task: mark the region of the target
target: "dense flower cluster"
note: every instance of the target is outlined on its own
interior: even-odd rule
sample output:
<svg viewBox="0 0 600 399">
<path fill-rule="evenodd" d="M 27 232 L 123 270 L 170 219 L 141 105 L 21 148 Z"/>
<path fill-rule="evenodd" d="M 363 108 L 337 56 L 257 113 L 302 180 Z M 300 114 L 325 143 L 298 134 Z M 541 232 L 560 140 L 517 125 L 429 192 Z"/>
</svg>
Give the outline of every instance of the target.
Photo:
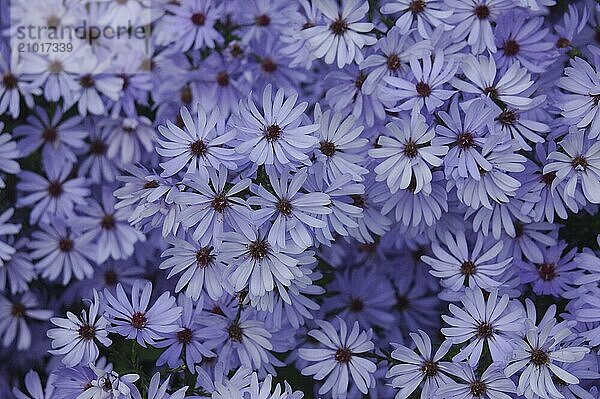
<svg viewBox="0 0 600 399">
<path fill-rule="evenodd" d="M 600 227 L 600 6 L 595 1 L 519 0 L 83 0 L 0 1 L 0 268 L 0 397 L 23 399 L 298 399 L 303 398 L 599 399 L 600 327 Z M 16 57 L 10 41 L 15 24 L 44 21 L 48 28 L 85 21 L 121 23 L 141 20 L 144 13 L 151 13 L 150 55 L 130 43 L 89 38 L 65 53 L 31 53 Z"/>
</svg>

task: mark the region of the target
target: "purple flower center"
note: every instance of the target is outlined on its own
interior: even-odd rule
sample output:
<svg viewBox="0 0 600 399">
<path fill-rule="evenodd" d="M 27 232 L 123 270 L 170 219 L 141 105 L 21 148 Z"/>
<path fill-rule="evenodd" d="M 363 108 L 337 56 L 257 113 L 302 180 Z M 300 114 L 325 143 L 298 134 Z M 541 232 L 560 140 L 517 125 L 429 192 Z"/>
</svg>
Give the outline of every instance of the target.
<svg viewBox="0 0 600 399">
<path fill-rule="evenodd" d="M 18 81 L 14 74 L 10 74 L 12 73 L 8 73 L 3 76 L 2 82 L 4 87 L 9 90 L 15 89 L 18 85 Z"/>
<path fill-rule="evenodd" d="M 404 295 L 398 294 L 396 294 L 396 301 L 395 308 L 399 311 L 405 311 L 410 308 L 410 301 L 408 297 Z"/>
<path fill-rule="evenodd" d="M 366 75 L 361 72 L 357 77 L 354 82 L 355 87 L 357 90 L 361 90 L 364 83 L 367 77 L 367 75 Z"/>
<path fill-rule="evenodd" d="M 269 16 L 264 14 L 256 17 L 255 20 L 256 25 L 264 27 L 270 25 L 271 20 Z"/>
<path fill-rule="evenodd" d="M 487 322 L 481 322 L 477 327 L 477 334 L 478 338 L 487 339 L 493 336 L 493 328 L 491 324 Z"/>
<path fill-rule="evenodd" d="M 338 348 L 335 354 L 335 360 L 340 363 L 349 363 L 352 357 L 352 353 L 350 349 L 346 347 Z"/>
<path fill-rule="evenodd" d="M 400 58 L 397 54 L 393 54 L 388 57 L 387 62 L 387 66 L 390 71 L 396 71 L 400 68 L 401 64 Z"/>
<path fill-rule="evenodd" d="M 360 208 L 365 208 L 366 204 L 365 198 L 361 195 L 357 194 L 352 194 L 351 197 L 353 201 L 353 205 Z"/>
<path fill-rule="evenodd" d="M 190 144 L 190 152 L 194 155 L 198 157 L 204 156 L 206 153 L 208 148 L 206 144 L 202 140 L 198 140 L 193 142 Z"/>
<path fill-rule="evenodd" d="M 589 164 L 588 163 L 586 159 L 581 155 L 576 155 L 578 156 L 574 157 L 571 163 L 573 167 L 577 169 L 579 167 L 583 169 L 584 170 L 586 170 Z"/>
<path fill-rule="evenodd" d="M 469 387 L 471 395 L 475 397 L 480 397 L 485 393 L 486 389 L 486 384 L 481 381 L 476 381 L 478 380 L 471 382 Z"/>
<path fill-rule="evenodd" d="M 549 358 L 548 354 L 544 351 L 540 349 L 534 349 L 531 353 L 531 361 L 534 365 L 538 366 L 542 366 L 545 365 L 549 362 Z"/>
<path fill-rule="evenodd" d="M 490 87 L 487 87 L 483 90 L 484 94 L 495 100 L 498 99 L 498 92 L 496 88 L 492 86 L 488 86 Z"/>
<path fill-rule="evenodd" d="M 325 156 L 330 157 L 334 155 L 336 151 L 336 147 L 334 143 L 330 141 L 324 141 L 320 142 L 320 150 Z"/>
<path fill-rule="evenodd" d="M 144 313 L 142 312 L 137 312 L 135 313 L 134 313 L 131 320 L 131 324 L 134 328 L 138 329 L 142 329 L 143 328 L 147 325 L 147 321 L 148 321 Z"/>
<path fill-rule="evenodd" d="M 513 110 L 508 109 L 504 111 L 498 116 L 498 121 L 499 119 L 500 123 L 506 126 L 507 125 L 513 125 L 517 122 L 518 118 L 518 116 L 517 112 Z"/>
<path fill-rule="evenodd" d="M 346 21 L 345 20 L 340 18 L 333 22 L 330 26 L 330 31 L 335 35 L 340 36 L 344 34 L 348 29 L 348 25 Z"/>
<path fill-rule="evenodd" d="M 107 270 L 104 274 L 104 280 L 106 285 L 109 286 L 115 286 L 118 282 L 118 277 L 114 270 Z"/>
<path fill-rule="evenodd" d="M 262 68 L 264 72 L 268 73 L 272 73 L 276 71 L 277 69 L 277 64 L 270 58 L 265 58 L 261 63 Z"/>
<path fill-rule="evenodd" d="M 421 81 L 416 84 L 416 90 L 417 94 L 421 97 L 427 97 L 431 94 L 432 90 L 428 84 L 422 81 Z"/>
<path fill-rule="evenodd" d="M 191 20 L 194 25 L 199 26 L 204 26 L 206 19 L 205 15 L 202 13 L 195 13 L 191 16 Z"/>
<path fill-rule="evenodd" d="M 222 87 L 228 86 L 229 84 L 229 76 L 226 72 L 222 71 L 217 74 L 216 80 L 218 85 Z"/>
<path fill-rule="evenodd" d="M 195 255 L 198 268 L 205 268 L 209 266 L 213 261 L 215 257 L 212 253 L 213 247 L 203 247 L 198 250 Z"/>
<path fill-rule="evenodd" d="M 94 155 L 103 155 L 106 153 L 107 147 L 105 143 L 103 141 L 99 140 L 95 140 L 90 143 L 90 153 Z"/>
<path fill-rule="evenodd" d="M 538 272 L 538 273 L 540 277 L 543 281 L 550 281 L 554 279 L 557 275 L 555 265 L 554 263 L 540 263 L 542 264 L 537 264 Z"/>
<path fill-rule="evenodd" d="M 182 330 L 176 333 L 177 337 L 177 338 L 180 343 L 185 344 L 183 345 L 189 344 L 192 342 L 193 334 L 192 330 L 186 327 Z"/>
<path fill-rule="evenodd" d="M 79 80 L 80 86 L 83 88 L 91 88 L 95 86 L 95 82 L 93 78 L 90 74 L 85 74 L 87 75 L 83 75 Z"/>
<path fill-rule="evenodd" d="M 248 252 L 252 259 L 257 260 L 261 260 L 267 257 L 269 249 L 269 243 L 264 240 L 259 240 L 254 242 L 253 242 L 248 245 Z"/>
<path fill-rule="evenodd" d="M 364 305 L 363 301 L 359 298 L 352 298 L 349 305 L 349 310 L 353 312 L 359 312 L 363 310 L 364 309 Z"/>
<path fill-rule="evenodd" d="M 215 211 L 219 213 L 223 213 L 227 207 L 228 205 L 228 201 L 226 195 L 223 193 L 219 193 L 221 194 L 216 195 L 211 202 L 211 206 Z"/>
<path fill-rule="evenodd" d="M 508 56 L 514 56 L 518 53 L 520 49 L 520 45 L 513 39 L 508 39 L 510 40 L 505 41 L 503 49 L 504 49 L 504 53 Z"/>
<path fill-rule="evenodd" d="M 488 18 L 490 14 L 490 12 L 489 8 L 485 5 L 482 4 L 475 7 L 474 12 L 475 16 L 479 19 L 483 20 Z"/>
<path fill-rule="evenodd" d="M 474 138 L 472 134 L 467 132 L 462 132 L 464 133 L 459 134 L 457 139 L 457 143 L 458 147 L 462 150 L 467 149 L 472 147 L 474 143 Z"/>
<path fill-rule="evenodd" d="M 425 1 L 421 0 L 413 0 L 409 5 L 409 9 L 413 14 L 417 14 L 423 12 L 425 9 L 426 5 Z"/>
<path fill-rule="evenodd" d="M 62 72 L 63 72 L 64 68 L 62 63 L 60 61 L 57 60 L 51 61 L 48 66 L 48 71 L 52 74 L 58 74 Z"/>
<path fill-rule="evenodd" d="M 418 154 L 418 147 L 416 143 L 411 140 L 404 144 L 403 153 L 406 157 L 411 158 L 415 158 Z"/>
<path fill-rule="evenodd" d="M 235 323 L 234 323 L 229 326 L 227 331 L 229 336 L 229 337 L 232 341 L 241 342 L 243 338 L 243 331 L 239 324 Z"/>
<path fill-rule="evenodd" d="M 151 180 L 146 182 L 143 187 L 145 189 L 149 189 L 158 188 L 159 186 L 158 182 L 155 180 Z"/>
<path fill-rule="evenodd" d="M 56 198 L 60 196 L 63 192 L 62 186 L 60 182 L 58 181 L 51 181 L 48 186 L 47 189 L 48 193 L 51 197 Z"/>
<path fill-rule="evenodd" d="M 557 48 L 565 48 L 570 46 L 571 45 L 571 41 L 569 39 L 562 37 L 557 40 L 556 45 Z"/>
<path fill-rule="evenodd" d="M 11 311 L 11 315 L 16 318 L 21 318 L 25 316 L 26 308 L 22 303 L 18 302 L 12 304 Z"/>
<path fill-rule="evenodd" d="M 60 251 L 65 252 L 69 252 L 72 250 L 73 246 L 73 242 L 71 239 L 67 238 L 61 238 L 59 241 L 59 247 Z"/>
<path fill-rule="evenodd" d="M 276 209 L 285 216 L 290 216 L 292 213 L 293 208 L 291 203 L 289 200 L 285 199 L 281 199 L 277 202 L 276 207 Z"/>
<path fill-rule="evenodd" d="M 185 104 L 189 104 L 192 102 L 193 96 L 191 88 L 188 86 L 186 86 L 181 89 L 180 94 L 180 98 L 181 102 Z"/>
<path fill-rule="evenodd" d="M 102 218 L 100 224 L 102 229 L 108 230 L 112 230 L 115 227 L 116 223 L 114 216 L 111 214 L 105 214 Z"/>
<path fill-rule="evenodd" d="M 471 276 L 475 274 L 476 272 L 476 265 L 471 260 L 467 260 L 462 263 L 460 267 L 461 274 L 465 276 Z"/>
<path fill-rule="evenodd" d="M 438 364 L 430 360 L 426 360 L 423 364 L 422 363 L 421 370 L 426 377 L 433 377 L 437 375 L 438 371 Z"/>
<path fill-rule="evenodd" d="M 540 180 L 548 186 L 551 186 L 556 177 L 556 172 L 553 171 L 542 175 L 540 179 Z"/>
<path fill-rule="evenodd" d="M 92 326 L 88 324 L 84 324 L 78 329 L 78 333 L 81 338 L 85 340 L 91 340 L 94 338 L 95 334 L 95 328 Z"/>
<path fill-rule="evenodd" d="M 282 129 L 276 124 L 272 124 L 274 125 L 267 126 L 265 129 L 264 133 L 264 137 L 270 142 L 278 140 L 280 138 L 282 134 Z"/>
<path fill-rule="evenodd" d="M 47 142 L 55 142 L 58 137 L 58 133 L 56 128 L 49 126 L 44 129 L 42 133 L 42 139 Z"/>
</svg>

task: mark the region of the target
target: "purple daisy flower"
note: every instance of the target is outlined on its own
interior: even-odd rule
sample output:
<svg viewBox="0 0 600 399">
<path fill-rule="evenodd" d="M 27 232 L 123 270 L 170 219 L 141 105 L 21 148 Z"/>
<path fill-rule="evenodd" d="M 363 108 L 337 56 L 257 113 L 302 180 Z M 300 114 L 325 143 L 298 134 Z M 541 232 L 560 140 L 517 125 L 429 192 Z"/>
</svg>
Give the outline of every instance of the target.
<svg viewBox="0 0 600 399">
<path fill-rule="evenodd" d="M 327 227 L 326 223 L 314 216 L 332 213 L 330 206 L 331 202 L 329 195 L 322 192 L 316 192 L 304 193 L 300 191 L 309 176 L 305 168 L 292 175 L 289 169 L 285 168 L 278 179 L 275 169 L 269 168 L 267 172 L 269 179 L 270 185 L 274 193 L 269 192 L 263 185 L 252 185 L 251 190 L 257 195 L 248 199 L 248 205 L 257 206 L 261 208 L 252 212 L 253 221 L 259 226 L 272 221 L 271 227 L 269 228 L 268 239 L 269 244 L 277 248 L 286 248 L 289 236 L 298 247 L 307 248 L 313 244 L 313 238 L 312 229 Z"/>
<path fill-rule="evenodd" d="M 169 292 L 164 292 L 149 308 L 152 289 L 152 283 L 147 281 L 144 285 L 143 280 L 137 280 L 131 289 L 131 300 L 127 295 L 121 284 L 117 284 L 116 297 L 108 290 L 104 289 L 105 305 L 105 315 L 111 324 L 107 329 L 130 339 L 135 339 L 140 346 L 154 345 L 168 333 L 176 332 L 179 328 L 176 323 L 182 312 L 182 308 L 175 305 L 175 298 L 171 296 Z"/>
<path fill-rule="evenodd" d="M 392 76 L 387 76 L 382 79 L 390 86 L 383 87 L 380 96 L 383 101 L 388 101 L 401 104 L 389 109 L 393 112 L 411 110 L 420 112 L 424 105 L 428 112 L 432 112 L 444 104 L 456 91 L 444 89 L 445 84 L 451 80 L 457 71 L 458 64 L 454 62 L 453 58 L 445 57 L 444 52 L 439 52 L 432 53 L 431 57 L 424 57 L 421 62 L 413 56 L 410 60 L 411 74 L 412 78 L 408 79 Z"/>
<path fill-rule="evenodd" d="M 213 108 L 209 114 L 202 107 L 198 106 L 195 121 L 186 106 L 181 108 L 180 115 L 184 125 L 182 129 L 168 120 L 166 126 L 159 126 L 159 131 L 165 139 L 157 139 L 158 145 L 156 151 L 167 160 L 159 165 L 165 170 L 161 173 L 161 177 L 171 177 L 187 166 L 186 173 L 207 175 L 208 171 L 207 167 L 211 167 L 217 170 L 223 164 L 229 171 L 237 168 L 235 161 L 240 158 L 233 148 L 227 148 L 228 143 L 235 138 L 235 131 L 224 133 L 218 131 L 224 129 L 218 127 L 218 123 L 221 118 L 221 114 L 218 108 Z"/>
<path fill-rule="evenodd" d="M 372 331 L 361 330 L 358 322 L 354 322 L 352 330 L 348 331 L 345 321 L 338 317 L 339 333 L 330 322 L 317 320 L 318 330 L 312 330 L 307 334 L 319 342 L 319 348 L 298 348 L 298 354 L 301 359 L 315 363 L 302 369 L 302 374 L 312 376 L 317 380 L 326 380 L 319 390 L 320 395 L 330 392 L 333 398 L 343 398 L 347 395 L 349 380 L 349 373 L 358 390 L 364 394 L 375 385 L 375 381 L 372 374 L 376 371 L 376 364 L 365 358 L 364 353 L 372 350 L 374 346 L 371 340 Z"/>
<path fill-rule="evenodd" d="M 161 32 L 167 38 L 163 44 L 174 44 L 179 51 L 184 52 L 190 49 L 198 50 L 202 48 L 213 48 L 223 41 L 223 36 L 213 27 L 222 15 L 224 5 L 210 0 L 186 0 L 175 4 L 169 4 L 164 8 L 168 13 L 162 20 L 164 28 L 167 32 Z"/>
<path fill-rule="evenodd" d="M 272 85 L 267 85 L 263 92 L 262 104 L 264 113 L 258 111 L 250 95 L 245 103 L 240 99 L 240 118 L 234 126 L 240 133 L 238 137 L 239 143 L 236 148 L 237 152 L 248 156 L 250 160 L 258 165 L 275 165 L 280 166 L 292 163 L 303 163 L 308 161 L 308 152 L 317 143 L 317 139 L 310 134 L 317 130 L 320 125 L 314 124 L 301 126 L 304 112 L 309 104 L 305 102 L 295 105 L 298 97 L 297 93 L 293 93 L 284 100 L 284 89 L 278 89 L 274 99 L 272 99 Z"/>
<path fill-rule="evenodd" d="M 444 0 L 393 0 L 381 6 L 381 14 L 401 14 L 396 20 L 395 24 L 399 29 L 400 33 L 405 34 L 416 25 L 417 30 L 423 38 L 428 38 L 434 29 L 440 26 L 445 30 L 449 30 L 452 27 L 446 23 L 449 17 L 453 14 L 453 10 L 447 7 Z"/>
<path fill-rule="evenodd" d="M 46 321 L 52 317 L 53 312 L 50 310 L 41 309 L 40 301 L 32 291 L 29 291 L 20 296 L 10 299 L 0 294 L 0 336 L 2 340 L 2 346 L 7 347 L 16 341 L 16 346 L 17 350 L 26 350 L 31 346 L 32 340 L 31 331 L 26 321 L 31 320 Z"/>
</svg>

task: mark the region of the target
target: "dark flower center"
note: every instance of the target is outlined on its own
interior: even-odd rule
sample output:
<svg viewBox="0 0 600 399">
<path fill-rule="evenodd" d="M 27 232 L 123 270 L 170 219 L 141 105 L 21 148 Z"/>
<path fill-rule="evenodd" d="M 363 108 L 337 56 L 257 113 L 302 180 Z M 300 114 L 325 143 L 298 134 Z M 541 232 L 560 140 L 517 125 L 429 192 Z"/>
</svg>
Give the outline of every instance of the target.
<svg viewBox="0 0 600 399">
<path fill-rule="evenodd" d="M 137 329 L 141 329 L 145 327 L 148 321 L 144 313 L 140 312 L 137 312 L 133 314 L 131 321 L 132 326 Z"/>
<path fill-rule="evenodd" d="M 347 22 L 343 19 L 337 19 L 337 20 L 332 23 L 331 22 L 330 28 L 331 32 L 335 35 L 341 36 L 342 35 L 348 30 L 348 26 Z"/>
<path fill-rule="evenodd" d="M 244 54 L 244 50 L 239 44 L 235 43 L 236 44 L 233 44 L 231 48 L 230 53 L 233 58 L 237 58 L 243 56 Z"/>
<path fill-rule="evenodd" d="M 520 45 L 513 39 L 509 39 L 511 40 L 507 40 L 504 44 L 504 53 L 508 56 L 514 56 L 518 53 L 520 49 Z"/>
<path fill-rule="evenodd" d="M 521 223 L 517 221 L 514 224 L 515 233 L 515 237 L 518 238 L 522 236 L 523 236 L 524 230 L 524 225 Z"/>
<path fill-rule="evenodd" d="M 598 106 L 600 103 L 600 94 L 595 94 L 597 95 L 591 95 L 591 96 L 593 100 L 594 105 Z"/>
<path fill-rule="evenodd" d="M 465 275 L 466 276 L 471 276 L 475 274 L 476 272 L 476 266 L 473 261 L 467 260 L 462 263 L 460 268 L 461 274 Z"/>
<path fill-rule="evenodd" d="M 282 134 L 282 130 L 276 123 L 265 128 L 264 137 L 269 141 L 274 141 L 278 140 L 281 136 Z"/>
<path fill-rule="evenodd" d="M 197 140 L 190 144 L 190 152 L 194 155 L 198 157 L 203 156 L 206 154 L 208 148 L 206 144 L 201 140 Z"/>
<path fill-rule="evenodd" d="M 404 311 L 410 308 L 410 301 L 408 297 L 404 295 L 397 294 L 396 297 L 396 301 L 395 308 L 399 311 Z"/>
<path fill-rule="evenodd" d="M 73 246 L 73 241 L 69 238 L 61 238 L 59 241 L 59 247 L 60 251 L 64 252 L 68 252 L 72 250 Z"/>
<path fill-rule="evenodd" d="M 205 268 L 209 266 L 213 261 L 215 257 L 212 253 L 213 247 L 204 247 L 197 250 L 196 255 L 196 262 L 198 267 L 201 268 Z"/>
<path fill-rule="evenodd" d="M 399 56 L 397 54 L 393 54 L 388 57 L 387 61 L 387 65 L 388 69 L 392 71 L 396 71 L 400 68 L 401 64 Z"/>
<path fill-rule="evenodd" d="M 403 153 L 406 157 L 411 158 L 415 158 L 418 154 L 418 147 L 416 143 L 411 140 L 408 141 L 408 142 L 404 144 Z"/>
<path fill-rule="evenodd" d="M 537 264 L 538 272 L 538 273 L 540 277 L 543 281 L 550 281 L 554 279 L 557 275 L 555 265 L 554 263 L 540 263 L 542 264 Z"/>
<path fill-rule="evenodd" d="M 115 286 L 118 282 L 118 277 L 114 270 L 107 270 L 104 274 L 104 280 L 106 285 L 109 286 Z"/>
<path fill-rule="evenodd" d="M 423 363 L 421 367 L 421 370 L 426 377 L 433 377 L 437 375 L 438 371 L 438 364 L 430 360 L 428 360 Z"/>
<path fill-rule="evenodd" d="M 322 141 L 320 144 L 320 150 L 325 156 L 330 157 L 334 155 L 336 151 L 336 147 L 334 143 L 330 141 Z"/>
<path fill-rule="evenodd" d="M 111 214 L 105 214 L 101 220 L 100 224 L 102 228 L 103 229 L 110 230 L 114 228 L 116 224 L 115 217 Z"/>
<path fill-rule="evenodd" d="M 109 378 L 105 378 L 101 385 L 102 385 L 102 387 L 105 392 L 109 392 L 112 391 L 113 388 L 111 380 Z"/>
<path fill-rule="evenodd" d="M 494 100 L 498 98 L 498 93 L 496 88 L 492 86 L 491 86 L 484 88 L 484 94 L 488 96 L 492 99 L 494 99 Z"/>
<path fill-rule="evenodd" d="M 158 188 L 159 186 L 158 182 L 155 180 L 151 180 L 146 182 L 143 187 L 145 189 L 149 189 Z"/>
<path fill-rule="evenodd" d="M 235 323 L 231 324 L 228 328 L 228 333 L 229 337 L 232 341 L 241 342 L 243 338 L 243 331 L 239 324 Z"/>
<path fill-rule="evenodd" d="M 548 186 L 551 186 L 556 177 L 556 172 L 553 171 L 542 175 L 540 179 L 540 180 Z"/>
<path fill-rule="evenodd" d="M 557 40 L 556 45 L 557 48 L 565 48 L 569 46 L 570 46 L 571 42 L 569 39 L 562 37 Z"/>
<path fill-rule="evenodd" d="M 486 384 L 480 381 L 474 381 L 470 383 L 470 393 L 475 397 L 480 397 L 484 394 L 486 390 Z"/>
<path fill-rule="evenodd" d="M 88 324 L 84 324 L 79 328 L 78 333 L 81 338 L 85 340 L 91 340 L 93 339 L 95 335 L 95 331 L 94 327 Z"/>
<path fill-rule="evenodd" d="M 428 97 L 431 93 L 432 91 L 429 85 L 422 81 L 416 84 L 416 90 L 417 94 L 421 97 Z"/>
<path fill-rule="evenodd" d="M 270 58 L 266 58 L 262 61 L 261 65 L 264 72 L 268 73 L 272 73 L 276 71 L 277 69 L 277 64 Z"/>
<path fill-rule="evenodd" d="M 180 94 L 180 98 L 181 102 L 185 104 L 189 104 L 192 102 L 193 96 L 191 88 L 188 86 L 186 86 L 181 89 Z"/>
<path fill-rule="evenodd" d="M 103 141 L 99 140 L 95 140 L 90 143 L 90 153 L 96 155 L 104 155 L 107 149 L 106 145 Z"/>
<path fill-rule="evenodd" d="M 364 309 L 364 305 L 363 301 L 359 298 L 352 298 L 349 305 L 349 310 L 353 312 L 359 312 L 363 310 Z"/>
<path fill-rule="evenodd" d="M 79 80 L 80 86 L 84 88 L 90 88 L 94 87 L 95 83 L 95 82 L 93 78 L 90 74 L 85 74 L 87 75 L 83 75 Z"/>
<path fill-rule="evenodd" d="M 518 118 L 518 116 L 517 112 L 513 110 L 508 109 L 504 111 L 498 116 L 498 119 L 502 125 L 513 125 L 517 122 Z"/>
<path fill-rule="evenodd" d="M 534 365 L 538 366 L 542 366 L 547 364 L 550 360 L 548 354 L 544 351 L 540 349 L 534 349 L 531 353 L 531 361 Z"/>
<path fill-rule="evenodd" d="M 290 216 L 292 213 L 292 205 L 290 201 L 286 199 L 281 199 L 277 202 L 276 207 L 276 209 L 285 216 Z"/>
<path fill-rule="evenodd" d="M 359 90 L 361 90 L 364 83 L 367 77 L 367 75 L 366 75 L 361 72 L 357 77 L 354 82 L 355 88 Z"/>
<path fill-rule="evenodd" d="M 63 72 L 64 68 L 62 63 L 60 61 L 56 60 L 51 62 L 50 62 L 48 66 L 48 71 L 53 74 L 58 74 L 62 72 Z"/>
<path fill-rule="evenodd" d="M 18 81 L 15 75 L 11 74 L 12 73 L 8 73 L 3 76 L 2 82 L 5 88 L 9 90 L 15 89 L 18 85 Z"/>
<path fill-rule="evenodd" d="M 459 134 L 457 140 L 457 144 L 459 148 L 463 150 L 472 147 L 474 144 L 474 138 L 472 134 L 467 132 L 462 132 L 464 133 Z"/>
<path fill-rule="evenodd" d="M 260 240 L 253 242 L 248 245 L 248 252 L 253 260 L 261 260 L 267 257 L 269 249 L 269 243 L 264 240 Z"/>
<path fill-rule="evenodd" d="M 189 344 L 192 342 L 193 334 L 192 330 L 186 327 L 182 330 L 176 333 L 179 342 L 185 345 L 185 344 Z"/>
<path fill-rule="evenodd" d="M 198 26 L 202 26 L 205 24 L 206 18 L 204 14 L 202 13 L 195 13 L 191 16 L 191 20 L 194 25 Z"/>
<path fill-rule="evenodd" d="M 221 194 L 216 195 L 211 202 L 211 206 L 215 211 L 219 213 L 223 213 L 227 207 L 228 205 L 228 201 L 226 195 L 223 193 L 219 193 Z"/>
<path fill-rule="evenodd" d="M 271 20 L 269 16 L 264 14 L 256 17 L 255 20 L 256 25 L 261 26 L 267 26 L 270 24 Z"/>
<path fill-rule="evenodd" d="M 490 10 L 487 6 L 482 4 L 475 7 L 474 12 L 475 16 L 480 19 L 486 19 L 488 18 L 490 14 Z"/>
<path fill-rule="evenodd" d="M 574 169 L 579 167 L 584 169 L 585 170 L 587 169 L 588 165 L 589 165 L 587 161 L 582 155 L 579 155 L 574 158 L 573 159 L 571 163 Z"/>
<path fill-rule="evenodd" d="M 366 203 L 365 199 L 362 195 L 356 194 L 352 194 L 351 197 L 353 201 L 353 205 L 360 208 L 365 208 Z"/>
<path fill-rule="evenodd" d="M 55 141 L 58 137 L 58 133 L 56 128 L 52 127 L 47 127 L 42 131 L 42 136 L 43 140 L 47 142 L 51 142 Z"/>
<path fill-rule="evenodd" d="M 22 303 L 18 302 L 12 304 L 11 311 L 11 315 L 16 318 L 21 318 L 25 316 L 26 308 Z"/>
<path fill-rule="evenodd" d="M 58 181 L 53 181 L 51 182 L 50 182 L 47 188 L 47 190 L 50 196 L 54 198 L 59 197 L 63 192 L 62 186 L 60 182 Z"/>
<path fill-rule="evenodd" d="M 409 5 L 409 9 L 413 14 L 417 14 L 423 12 L 426 6 L 426 5 L 425 1 L 421 0 L 413 0 Z"/>
<path fill-rule="evenodd" d="M 222 87 L 230 85 L 229 84 L 229 75 L 225 72 L 218 72 L 216 80 L 218 85 Z"/>
<path fill-rule="evenodd" d="M 487 339 L 493 336 L 493 328 L 490 323 L 486 322 L 481 322 L 477 327 L 477 336 L 480 338 Z"/>
<path fill-rule="evenodd" d="M 344 347 L 337 349 L 337 350 L 335 354 L 335 360 L 340 363 L 349 363 L 352 357 L 352 353 L 350 349 L 345 347 Z"/>
</svg>

